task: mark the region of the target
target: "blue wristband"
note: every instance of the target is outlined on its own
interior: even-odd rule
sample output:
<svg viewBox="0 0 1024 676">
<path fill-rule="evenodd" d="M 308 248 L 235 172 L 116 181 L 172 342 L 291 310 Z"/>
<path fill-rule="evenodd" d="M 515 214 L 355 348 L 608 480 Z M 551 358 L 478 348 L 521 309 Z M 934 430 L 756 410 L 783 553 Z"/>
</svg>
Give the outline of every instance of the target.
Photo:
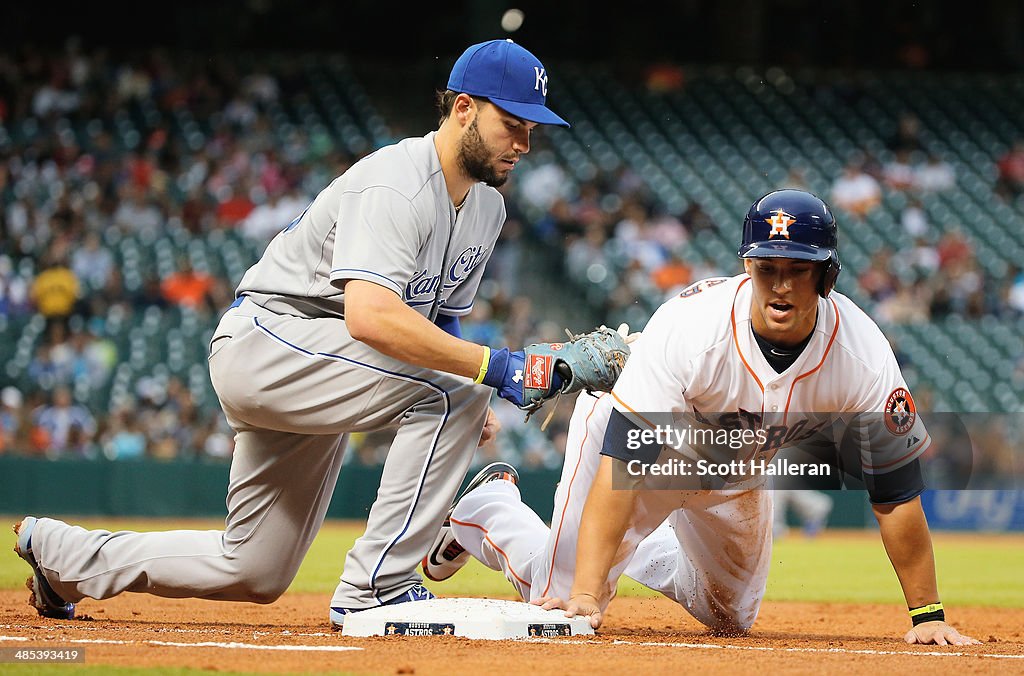
<svg viewBox="0 0 1024 676">
<path fill-rule="evenodd" d="M 522 407 L 524 394 L 523 379 L 525 356 L 523 351 L 511 352 L 507 347 L 500 350 L 491 350 L 487 372 L 481 382 L 495 389 L 500 397 Z"/>
<path fill-rule="evenodd" d="M 524 404 L 524 390 L 525 354 L 522 350 L 514 352 L 505 347 L 500 350 L 491 350 L 489 356 L 487 370 L 481 382 L 497 390 L 499 396 L 519 406 Z M 559 391 L 565 383 L 563 379 L 556 371 L 552 373 L 552 383 L 548 394 Z"/>
<path fill-rule="evenodd" d="M 485 384 L 496 389 L 501 386 L 505 378 L 505 373 L 511 353 L 507 347 L 500 350 L 491 350 L 488 365 L 487 372 L 482 381 Z"/>
</svg>

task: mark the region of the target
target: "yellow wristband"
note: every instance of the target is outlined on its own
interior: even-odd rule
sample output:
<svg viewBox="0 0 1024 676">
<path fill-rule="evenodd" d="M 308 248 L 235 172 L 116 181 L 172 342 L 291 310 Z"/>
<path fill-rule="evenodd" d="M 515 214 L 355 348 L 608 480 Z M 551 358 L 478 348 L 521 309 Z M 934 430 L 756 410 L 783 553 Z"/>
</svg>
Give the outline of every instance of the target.
<svg viewBox="0 0 1024 676">
<path fill-rule="evenodd" d="M 484 353 L 479 372 L 474 382 L 476 384 L 481 384 L 486 374 L 488 369 L 491 350 L 488 346 L 483 346 Z"/>
<path fill-rule="evenodd" d="M 935 603 L 909 610 L 910 617 L 914 617 L 928 613 L 944 610 L 942 603 Z"/>
</svg>

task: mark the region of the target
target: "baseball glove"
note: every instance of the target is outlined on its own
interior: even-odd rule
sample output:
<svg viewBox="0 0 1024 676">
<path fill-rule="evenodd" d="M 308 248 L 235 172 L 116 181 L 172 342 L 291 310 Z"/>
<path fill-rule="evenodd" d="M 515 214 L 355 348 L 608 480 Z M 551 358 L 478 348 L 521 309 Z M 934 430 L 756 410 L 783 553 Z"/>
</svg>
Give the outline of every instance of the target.
<svg viewBox="0 0 1024 676">
<path fill-rule="evenodd" d="M 545 402 L 562 394 L 571 394 L 581 390 L 610 392 L 623 368 L 630 353 L 628 329 L 624 324 L 618 331 L 602 326 L 588 333 L 575 335 L 568 331 L 569 341 L 564 343 L 533 344 L 524 348 L 525 360 L 523 376 L 523 404 L 518 407 L 528 412 L 527 418 L 542 407 Z M 561 380 L 561 386 L 555 390 L 551 390 L 556 372 Z"/>
</svg>

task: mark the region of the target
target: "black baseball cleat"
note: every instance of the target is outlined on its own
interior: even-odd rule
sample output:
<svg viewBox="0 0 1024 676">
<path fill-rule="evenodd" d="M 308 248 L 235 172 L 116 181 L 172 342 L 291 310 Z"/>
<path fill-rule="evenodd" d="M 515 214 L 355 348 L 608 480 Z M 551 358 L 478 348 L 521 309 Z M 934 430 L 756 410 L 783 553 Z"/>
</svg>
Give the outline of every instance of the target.
<svg viewBox="0 0 1024 676">
<path fill-rule="evenodd" d="M 73 619 L 75 612 L 75 604 L 64 600 L 52 589 L 39 567 L 33 552 L 31 542 L 32 534 L 37 522 L 35 517 L 27 516 L 19 523 L 14 525 L 13 530 L 18 537 L 14 550 L 32 569 L 32 576 L 27 579 L 26 584 L 31 593 L 29 602 L 37 611 L 40 616 L 57 619 Z"/>
<path fill-rule="evenodd" d="M 448 512 L 437 537 L 421 563 L 424 576 L 433 581 L 438 582 L 449 579 L 468 562 L 470 555 L 456 540 L 451 527 L 450 519 L 458 502 L 471 491 L 486 483 L 496 480 L 506 480 L 518 485 L 519 477 L 515 468 L 505 462 L 494 462 L 484 467 L 470 482 L 465 489 L 456 498 Z"/>
</svg>

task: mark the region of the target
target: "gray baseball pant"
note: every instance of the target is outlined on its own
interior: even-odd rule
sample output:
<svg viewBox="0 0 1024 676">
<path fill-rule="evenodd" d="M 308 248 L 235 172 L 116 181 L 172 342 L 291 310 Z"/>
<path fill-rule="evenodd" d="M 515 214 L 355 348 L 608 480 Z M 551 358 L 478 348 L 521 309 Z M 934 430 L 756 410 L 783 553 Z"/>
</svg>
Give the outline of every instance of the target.
<svg viewBox="0 0 1024 676">
<path fill-rule="evenodd" d="M 370 608 L 401 594 L 422 580 L 414 570 L 429 548 L 470 465 L 484 423 L 491 390 L 462 377 L 414 367 L 385 356 L 350 337 L 342 320 L 303 318 L 274 314 L 248 300 L 225 314 L 213 336 L 210 375 L 227 419 L 236 434 L 226 502 L 228 513 L 223 531 L 183 530 L 151 533 L 90 531 L 52 519 L 39 519 L 32 540 L 34 553 L 51 586 L 64 600 L 104 599 L 129 590 L 162 596 L 271 603 L 288 588 L 324 519 L 342 463 L 347 434 L 395 427 L 396 433 L 364 534 L 348 553 L 332 607 Z"/>
</svg>

